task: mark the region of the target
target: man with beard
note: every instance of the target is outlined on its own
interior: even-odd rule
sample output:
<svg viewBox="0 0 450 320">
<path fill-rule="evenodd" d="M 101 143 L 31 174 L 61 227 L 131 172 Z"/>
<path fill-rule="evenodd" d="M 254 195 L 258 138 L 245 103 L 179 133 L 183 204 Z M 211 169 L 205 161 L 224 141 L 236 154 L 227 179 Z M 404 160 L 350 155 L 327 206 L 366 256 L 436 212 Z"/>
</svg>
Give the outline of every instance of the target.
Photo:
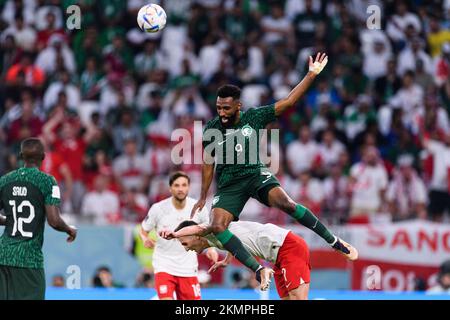
<svg viewBox="0 0 450 320">
<path fill-rule="evenodd" d="M 256 273 L 256 278 L 261 284 L 261 290 L 267 290 L 273 270 L 262 267 L 243 245 L 240 239 L 233 234 L 228 228 L 230 222 L 238 220 L 243 208 L 250 197 L 254 198 L 266 205 L 280 209 L 288 214 L 297 221 L 315 232 L 334 248 L 351 260 L 356 259 L 356 250 L 332 234 L 317 218 L 308 208 L 294 202 L 281 187 L 277 179 L 259 159 L 259 144 L 258 137 L 267 124 L 275 121 L 277 117 L 296 104 L 312 83 L 315 78 L 323 69 L 329 60 L 325 53 L 318 53 L 314 61 L 309 56 L 309 71 L 300 83 L 291 91 L 287 97 L 267 106 L 249 109 L 245 112 L 241 111 L 240 89 L 232 85 L 226 85 L 219 88 L 216 106 L 218 117 L 208 122 L 204 130 L 203 137 L 204 156 L 202 168 L 202 180 L 201 197 L 192 210 L 191 217 L 205 206 L 208 191 L 212 181 L 215 167 L 218 181 L 218 189 L 212 203 L 211 223 L 205 227 L 201 235 L 206 235 L 212 232 L 225 249 L 230 252 L 243 264 Z"/>
<path fill-rule="evenodd" d="M 140 236 L 146 248 L 154 248 L 153 259 L 153 266 L 155 274 L 155 286 L 159 299 L 164 300 L 173 300 L 175 292 L 177 300 L 197 300 L 201 299 L 200 285 L 197 277 L 198 271 L 198 262 L 196 252 L 187 252 L 177 240 L 168 240 L 158 237 L 156 242 L 149 238 L 149 234 L 154 228 L 158 232 L 164 229 L 174 229 L 184 220 L 189 219 L 191 211 L 196 201 L 192 198 L 188 197 L 190 180 L 189 176 L 183 172 L 175 172 L 170 176 L 169 183 L 170 191 L 172 196 L 166 199 L 152 205 L 147 216 L 141 225 Z M 207 210 L 202 210 L 196 217 L 195 221 L 199 223 L 209 223 L 209 215 Z M 211 247 L 207 252 L 208 257 L 214 264 L 218 259 L 218 253 Z"/>
</svg>

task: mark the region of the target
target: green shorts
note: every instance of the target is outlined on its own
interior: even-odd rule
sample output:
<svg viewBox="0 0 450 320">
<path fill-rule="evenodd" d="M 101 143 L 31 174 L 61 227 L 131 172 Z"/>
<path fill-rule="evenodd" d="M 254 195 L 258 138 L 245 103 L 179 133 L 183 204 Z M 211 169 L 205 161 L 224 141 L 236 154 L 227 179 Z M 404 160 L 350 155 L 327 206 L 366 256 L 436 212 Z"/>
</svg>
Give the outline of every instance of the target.
<svg viewBox="0 0 450 320">
<path fill-rule="evenodd" d="M 40 269 L 24 268 L 0 265 L 0 300 L 45 300 L 45 291 L 46 287 L 45 280 L 45 274 L 44 269 Z"/>
<path fill-rule="evenodd" d="M 280 184 L 276 177 L 266 168 L 262 168 L 259 172 L 242 177 L 236 178 L 233 182 L 222 187 L 219 187 L 213 199 L 212 208 L 221 208 L 233 214 L 235 221 L 239 220 L 239 216 L 245 205 L 250 197 L 255 199 L 267 206 L 269 206 L 268 199 L 268 194 L 271 189 L 280 185 Z"/>
</svg>

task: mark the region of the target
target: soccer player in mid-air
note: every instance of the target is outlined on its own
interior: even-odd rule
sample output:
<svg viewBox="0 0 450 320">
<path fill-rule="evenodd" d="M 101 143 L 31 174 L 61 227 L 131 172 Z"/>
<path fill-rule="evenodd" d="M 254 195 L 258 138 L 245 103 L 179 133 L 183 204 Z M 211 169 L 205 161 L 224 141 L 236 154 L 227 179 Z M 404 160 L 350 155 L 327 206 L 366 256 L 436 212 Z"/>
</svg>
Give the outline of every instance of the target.
<svg viewBox="0 0 450 320">
<path fill-rule="evenodd" d="M 71 242 L 75 240 L 77 233 L 75 228 L 67 225 L 61 217 L 59 208 L 60 200 L 60 191 L 55 178 L 38 170 L 45 156 L 43 143 L 37 138 L 28 138 L 21 143 L 20 156 L 24 162 L 24 166 L 1 177 L 0 182 L 0 207 L 4 212 L 4 217 L 0 216 L 0 224 L 5 226 L 4 232 L 0 239 L 0 300 L 43 300 L 45 296 L 45 278 L 42 248 L 46 217 L 50 226 L 54 229 L 68 234 L 67 242 Z"/>
<path fill-rule="evenodd" d="M 335 249 L 351 259 L 355 257 L 355 249 L 331 233 L 308 208 L 294 202 L 280 186 L 279 182 L 274 176 L 261 162 L 259 158 L 259 140 L 255 146 L 250 143 L 255 142 L 254 138 L 259 136 L 259 130 L 264 129 L 266 125 L 274 121 L 289 108 L 293 107 L 304 94 L 315 78 L 323 69 L 329 60 L 325 53 L 318 53 L 314 61 L 309 56 L 309 71 L 299 84 L 291 91 L 287 97 L 267 106 L 256 108 L 251 108 L 245 112 L 241 111 L 240 89 L 232 85 L 225 85 L 219 88 L 216 103 L 218 116 L 206 124 L 203 135 L 204 157 L 202 167 L 202 183 L 200 199 L 193 208 L 191 215 L 192 218 L 198 209 L 202 209 L 206 202 L 207 194 L 213 178 L 215 165 L 218 183 L 218 189 L 213 199 L 210 225 L 204 229 L 203 235 L 212 232 L 226 250 L 230 252 L 242 263 L 255 272 L 257 280 L 261 282 L 261 290 L 267 289 L 272 270 L 262 267 L 256 260 L 245 248 L 240 240 L 228 228 L 231 221 L 237 220 L 244 206 L 250 197 L 254 198 L 266 205 L 280 209 L 288 214 L 301 224 L 311 229 L 320 236 Z M 256 155 L 256 161 L 249 162 Z M 219 138 L 214 132 L 220 131 Z M 237 158 L 241 159 L 240 163 L 235 162 Z"/>
<path fill-rule="evenodd" d="M 274 275 L 276 287 L 280 298 L 284 300 L 306 300 L 308 296 L 310 280 L 310 259 L 308 246 L 302 238 L 288 230 L 269 223 L 265 224 L 247 221 L 230 222 L 229 229 L 234 235 L 238 237 L 253 256 L 261 258 L 274 264 Z M 165 230 L 160 232 L 162 237 L 172 237 L 177 238 L 186 249 L 196 251 L 198 254 L 211 247 L 216 247 L 220 249 L 224 249 L 222 245 L 212 233 L 202 237 L 194 235 L 183 236 L 183 231 L 190 229 L 194 233 L 196 228 L 201 233 L 202 227 L 192 220 L 188 220 L 180 223 L 178 227 L 172 232 Z M 229 264 L 233 258 L 232 254 L 228 252 L 225 259 L 217 262 L 212 266 L 208 272 L 214 271 Z"/>
</svg>

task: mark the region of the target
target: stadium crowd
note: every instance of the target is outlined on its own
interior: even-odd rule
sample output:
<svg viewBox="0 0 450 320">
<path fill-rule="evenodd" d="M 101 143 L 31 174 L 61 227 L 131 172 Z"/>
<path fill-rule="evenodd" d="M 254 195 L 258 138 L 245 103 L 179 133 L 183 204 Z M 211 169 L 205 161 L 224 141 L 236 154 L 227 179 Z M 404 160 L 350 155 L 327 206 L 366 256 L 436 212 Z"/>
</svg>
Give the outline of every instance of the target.
<svg viewBox="0 0 450 320">
<path fill-rule="evenodd" d="M 48 152 L 41 169 L 56 177 L 62 188 L 63 211 L 96 224 L 142 221 L 151 204 L 168 196 L 168 173 L 175 169 L 187 171 L 192 178 L 191 197 L 199 196 L 201 178 L 200 165 L 187 163 L 175 165 L 171 157 L 172 147 L 179 141 L 170 141 L 175 128 L 184 128 L 186 133 L 202 135 L 193 121 L 207 121 L 215 115 L 216 90 L 221 84 L 232 83 L 241 87 L 244 107 L 267 105 L 287 95 L 306 73 L 308 56 L 325 51 L 329 57 L 329 64 L 298 105 L 269 128 L 280 129 L 280 139 L 270 141 L 270 153 L 279 157 L 277 177 L 293 199 L 306 205 L 321 218 L 332 223 L 366 222 L 386 219 L 397 221 L 414 218 L 448 221 L 450 206 L 450 1 L 281 0 L 275 1 L 249 0 L 152 0 L 162 5 L 168 16 L 167 27 L 160 33 L 146 34 L 136 27 L 136 13 L 147 0 L 0 0 L 0 174 L 19 167 L 18 146 L 25 137 L 41 136 Z M 290 223 L 288 216 L 250 201 L 241 216 L 261 222 Z M 81 29 L 70 30 L 66 25 L 67 9 L 72 3 L 81 7 Z M 368 5 L 378 5 L 381 15 L 379 28 L 368 29 Z"/>
</svg>

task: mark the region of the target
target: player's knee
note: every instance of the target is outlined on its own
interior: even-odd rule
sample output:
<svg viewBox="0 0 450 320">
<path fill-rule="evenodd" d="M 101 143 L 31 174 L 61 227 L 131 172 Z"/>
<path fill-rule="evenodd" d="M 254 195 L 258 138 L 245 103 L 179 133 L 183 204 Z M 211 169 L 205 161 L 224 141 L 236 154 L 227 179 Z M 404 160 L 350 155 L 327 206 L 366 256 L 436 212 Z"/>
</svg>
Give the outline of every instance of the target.
<svg viewBox="0 0 450 320">
<path fill-rule="evenodd" d="M 290 214 L 295 212 L 296 208 L 296 203 L 289 199 L 284 199 L 284 201 L 282 201 L 278 204 L 278 208 L 285 212 Z"/>
<path fill-rule="evenodd" d="M 216 235 L 223 232 L 227 229 L 227 226 L 223 224 L 219 223 L 214 223 L 213 225 L 212 223 L 211 229 L 213 233 L 214 234 Z"/>
</svg>

